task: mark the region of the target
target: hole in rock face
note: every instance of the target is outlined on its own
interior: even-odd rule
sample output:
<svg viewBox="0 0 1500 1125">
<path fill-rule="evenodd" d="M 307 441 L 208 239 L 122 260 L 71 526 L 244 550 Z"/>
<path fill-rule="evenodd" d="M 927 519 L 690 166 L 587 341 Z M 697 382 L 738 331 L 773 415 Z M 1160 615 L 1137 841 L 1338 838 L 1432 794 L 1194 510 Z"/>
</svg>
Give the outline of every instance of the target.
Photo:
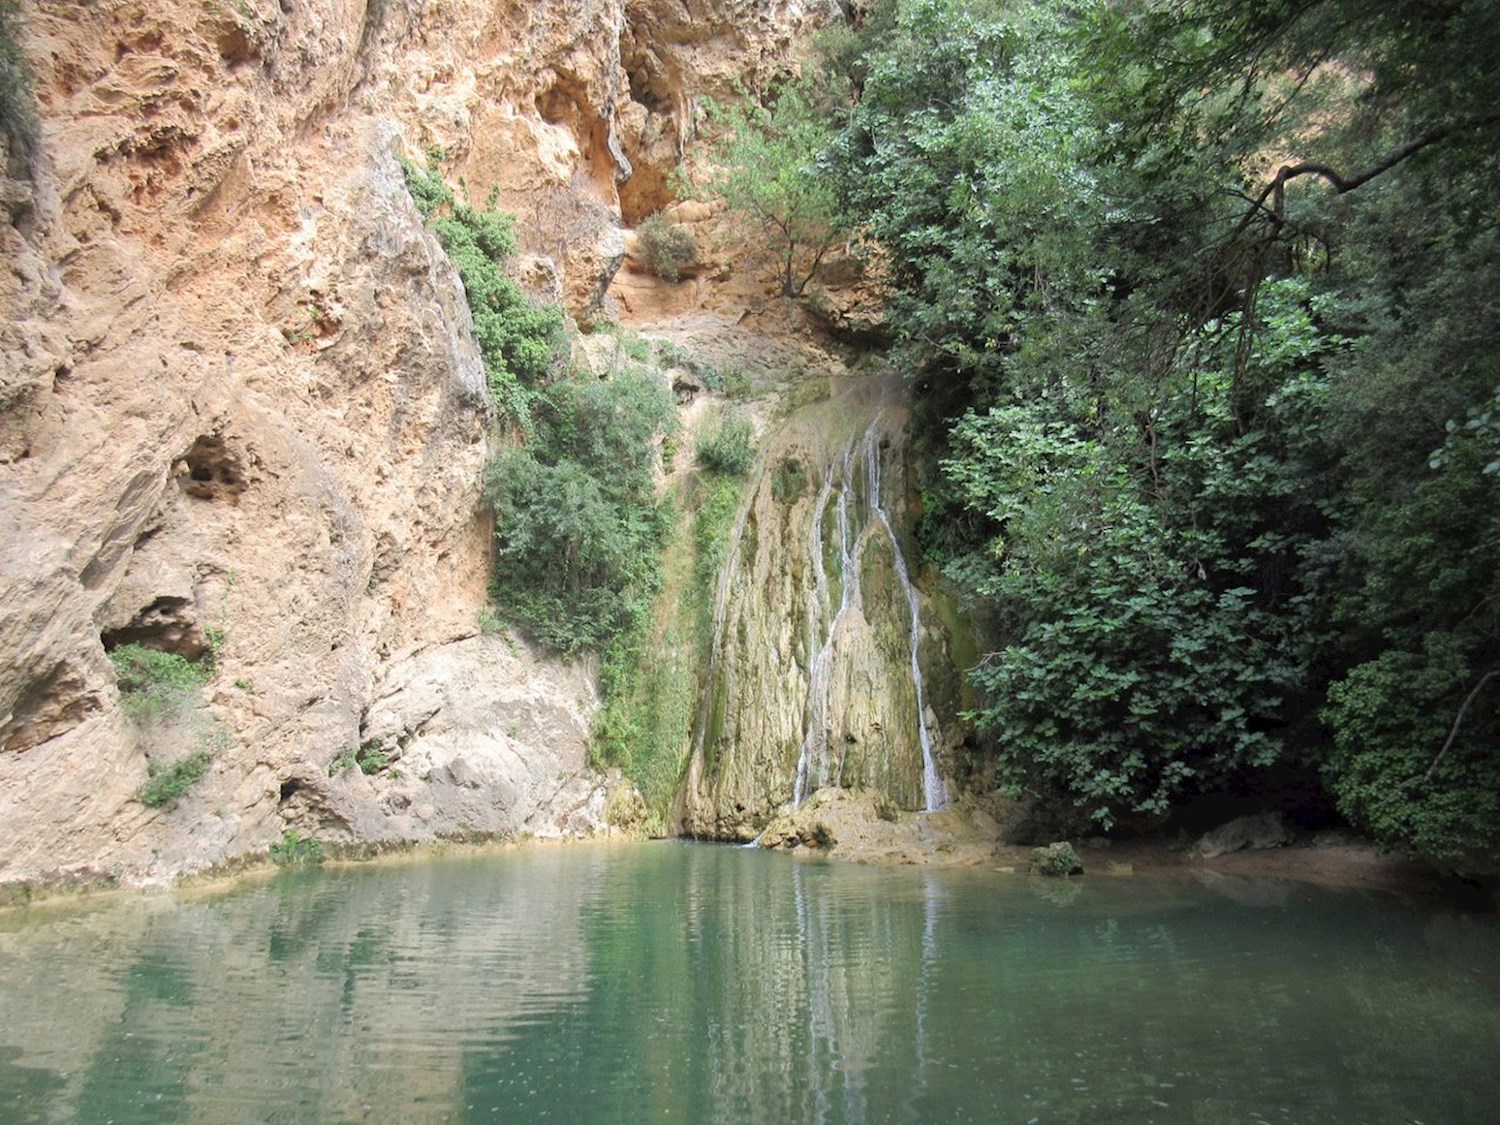
<svg viewBox="0 0 1500 1125">
<path fill-rule="evenodd" d="M 188 598 L 165 596 L 157 598 L 134 614 L 127 624 L 101 632 L 101 641 L 107 653 L 122 645 L 135 643 L 160 651 L 173 653 L 191 661 L 199 661 L 208 651 L 210 646 L 196 619 L 196 606 Z"/>
<path fill-rule="evenodd" d="M 69 661 L 61 660 L 48 667 L 32 668 L 30 677 L 9 700 L 0 701 L 9 704 L 0 710 L 0 752 L 26 750 L 70 729 L 101 708 L 101 702 L 97 694 L 90 688 L 87 675 Z"/>
<path fill-rule="evenodd" d="M 281 783 L 279 793 L 279 800 L 283 803 L 287 802 L 303 788 L 303 784 L 298 778 L 288 778 Z"/>
<path fill-rule="evenodd" d="M 184 493 L 199 499 L 236 501 L 238 496 L 247 489 L 248 483 L 239 458 L 221 435 L 205 435 L 197 437 L 192 445 L 174 464 L 173 473 Z"/>
<path fill-rule="evenodd" d="M 571 118 L 579 115 L 580 111 L 571 92 L 558 83 L 538 95 L 535 102 L 536 108 L 541 117 L 549 124 L 558 125 L 568 123 Z"/>
</svg>

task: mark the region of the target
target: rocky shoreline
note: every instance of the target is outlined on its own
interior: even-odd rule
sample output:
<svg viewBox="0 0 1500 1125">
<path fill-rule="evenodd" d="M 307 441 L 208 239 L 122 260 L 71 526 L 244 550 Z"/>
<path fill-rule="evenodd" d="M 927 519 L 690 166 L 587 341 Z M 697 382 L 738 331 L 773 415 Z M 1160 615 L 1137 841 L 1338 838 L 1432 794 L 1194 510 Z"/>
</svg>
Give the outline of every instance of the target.
<svg viewBox="0 0 1500 1125">
<path fill-rule="evenodd" d="M 1071 878 L 1187 877 L 1234 898 L 1262 904 L 1281 900 L 1297 883 L 1464 900 L 1472 908 L 1490 909 L 1498 905 L 1492 885 L 1481 887 L 1412 857 L 1384 852 L 1344 831 L 1336 829 L 1289 835 L 1284 841 L 1221 852 L 1185 837 L 1116 840 L 1096 836 L 1074 842 L 1085 873 Z M 1014 829 L 1016 807 L 1002 798 L 967 798 L 937 813 L 894 812 L 872 792 L 826 789 L 815 794 L 801 809 L 775 819 L 756 841 L 764 849 L 789 852 L 805 860 L 877 865 L 961 868 L 1027 878 L 1034 845 L 1006 842 L 1007 832 Z M 0 886 L 0 910 L 110 894 L 225 887 L 274 875 L 280 869 L 268 855 L 258 855 L 148 884 L 126 883 L 105 871 L 85 871 Z M 477 833 L 435 840 L 380 841 L 330 846 L 324 866 L 419 862 L 442 856 L 499 853 L 525 847 L 645 842 L 638 831 L 605 828 L 596 833 L 565 838 Z"/>
<path fill-rule="evenodd" d="M 1273 815 L 1240 818 L 1198 838 L 1183 836 L 1119 840 L 1101 837 L 1073 839 L 1087 876 L 1120 877 L 1177 873 L 1209 881 L 1242 879 L 1307 881 L 1334 886 L 1441 894 L 1474 886 L 1417 858 L 1378 850 L 1373 844 L 1340 829 L 1300 833 Z M 965 867 L 1026 875 L 1034 843 L 1008 843 L 1019 819 L 1019 807 L 998 797 L 965 798 L 946 810 L 932 813 L 893 812 L 870 793 L 827 789 L 815 794 L 801 809 L 772 821 L 759 840 L 762 846 L 857 863 Z"/>
</svg>

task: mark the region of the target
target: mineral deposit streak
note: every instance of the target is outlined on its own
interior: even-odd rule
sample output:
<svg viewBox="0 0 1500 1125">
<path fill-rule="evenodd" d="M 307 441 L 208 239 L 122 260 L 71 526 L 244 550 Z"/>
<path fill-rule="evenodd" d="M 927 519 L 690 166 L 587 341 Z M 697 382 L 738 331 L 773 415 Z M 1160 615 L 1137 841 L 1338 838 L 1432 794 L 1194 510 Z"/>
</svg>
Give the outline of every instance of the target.
<svg viewBox="0 0 1500 1125">
<path fill-rule="evenodd" d="M 910 624 L 910 668 L 916 698 L 917 728 L 922 753 L 924 807 L 927 812 L 938 811 L 944 805 L 944 788 L 933 757 L 931 735 L 927 722 L 923 679 L 919 659 L 919 648 L 922 629 L 919 598 L 912 582 L 900 543 L 882 504 L 879 448 L 873 427 L 865 433 L 864 442 L 870 503 L 873 514 L 887 534 L 893 554 L 893 567 L 909 608 Z"/>
</svg>

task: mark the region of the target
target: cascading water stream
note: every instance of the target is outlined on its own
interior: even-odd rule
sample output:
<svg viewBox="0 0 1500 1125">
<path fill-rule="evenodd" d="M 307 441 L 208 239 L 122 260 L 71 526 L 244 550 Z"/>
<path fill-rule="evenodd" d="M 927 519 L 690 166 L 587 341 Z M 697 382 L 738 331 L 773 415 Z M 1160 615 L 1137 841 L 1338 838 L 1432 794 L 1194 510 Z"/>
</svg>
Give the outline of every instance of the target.
<svg viewBox="0 0 1500 1125">
<path fill-rule="evenodd" d="M 900 497 L 884 495 L 884 478 L 900 463 L 900 379 L 849 380 L 837 394 L 795 412 L 763 445 L 734 520 L 714 592 L 711 640 L 687 772 L 679 796 L 677 820 L 685 834 L 751 841 L 786 807 L 803 807 L 823 787 L 869 788 L 907 809 L 937 810 L 945 793 L 933 757 L 938 738 L 923 677 L 922 604 L 896 530 Z"/>
<path fill-rule="evenodd" d="M 874 426 L 864 436 L 871 509 L 888 535 L 893 555 L 893 567 L 909 608 L 910 620 L 910 669 L 916 697 L 917 724 L 923 764 L 924 811 L 937 811 L 945 805 L 944 788 L 933 757 L 930 732 L 926 720 L 926 708 L 923 678 L 919 661 L 919 651 L 921 632 L 920 605 L 898 538 L 881 503 L 880 468 L 878 447 L 873 437 Z"/>
<path fill-rule="evenodd" d="M 831 600 L 824 563 L 825 551 L 822 528 L 829 502 L 835 494 L 833 465 L 829 465 L 813 515 L 809 544 L 815 582 L 809 615 L 809 651 L 823 633 L 809 670 L 809 684 L 804 714 L 804 738 L 800 749 L 793 798 L 794 807 L 800 807 L 807 794 L 815 768 L 820 782 L 827 780 L 827 704 L 838 630 L 850 610 L 859 606 L 859 583 L 848 579 L 858 561 L 858 551 L 851 546 L 848 504 L 848 482 L 853 463 L 852 448 L 843 456 L 835 509 L 841 575 L 839 608 L 830 618 Z M 826 628 L 819 630 L 819 623 L 827 621 Z"/>
<path fill-rule="evenodd" d="M 860 609 L 860 570 L 865 546 L 877 523 L 884 531 L 892 552 L 893 568 L 908 607 L 910 670 L 916 701 L 917 732 L 922 754 L 924 811 L 935 811 L 943 807 L 943 785 L 934 760 L 919 655 L 921 631 L 920 605 L 899 541 L 882 503 L 878 428 L 879 417 L 866 430 L 858 443 L 863 464 L 864 506 L 869 517 L 857 535 L 850 535 L 849 500 L 856 483 L 854 445 L 846 450 L 838 466 L 829 465 L 813 514 L 809 539 L 809 556 L 815 578 L 808 615 L 810 642 L 820 641 L 810 668 L 803 741 L 800 750 L 793 796 L 794 807 L 801 807 L 815 779 L 825 783 L 829 776 L 826 711 L 839 628 L 849 611 Z M 831 601 L 826 571 L 823 525 L 829 502 L 835 495 L 840 575 L 839 610 L 830 617 Z M 842 761 L 830 776 L 842 776 Z"/>
</svg>

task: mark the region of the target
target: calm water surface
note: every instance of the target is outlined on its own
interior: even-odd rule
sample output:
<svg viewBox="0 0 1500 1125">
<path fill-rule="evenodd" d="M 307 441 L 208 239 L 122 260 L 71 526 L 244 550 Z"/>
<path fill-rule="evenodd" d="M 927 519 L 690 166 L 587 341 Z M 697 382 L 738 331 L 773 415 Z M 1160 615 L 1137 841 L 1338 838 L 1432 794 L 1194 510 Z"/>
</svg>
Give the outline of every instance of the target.
<svg viewBox="0 0 1500 1125">
<path fill-rule="evenodd" d="M 300 872 L 224 893 L 182 892 L 0 914 L 0 1122 L 314 1122 L 539 1121 L 826 1122 L 1481 1122 L 1500 1116 L 1500 937 L 1497 920 L 1379 894 L 1230 879 L 1088 877 L 1065 885 L 991 873 L 826 865 L 736 848 L 662 844 L 554 848 L 379 868 Z"/>
</svg>

